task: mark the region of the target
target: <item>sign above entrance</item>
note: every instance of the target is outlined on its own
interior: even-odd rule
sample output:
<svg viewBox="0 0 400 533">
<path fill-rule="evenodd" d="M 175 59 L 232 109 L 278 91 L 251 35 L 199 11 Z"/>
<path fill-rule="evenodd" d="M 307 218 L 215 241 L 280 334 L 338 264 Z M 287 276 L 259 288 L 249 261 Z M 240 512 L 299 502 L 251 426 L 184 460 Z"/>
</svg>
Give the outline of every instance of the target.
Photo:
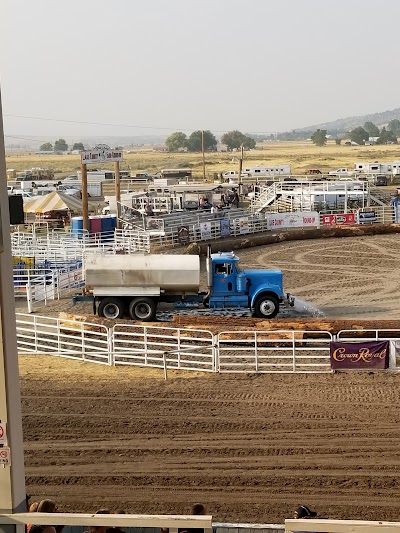
<svg viewBox="0 0 400 533">
<path fill-rule="evenodd" d="M 91 150 L 81 152 L 81 160 L 82 164 L 97 163 L 102 163 L 119 161 L 123 160 L 123 149 L 111 149 L 108 145 L 104 144 L 99 144 Z"/>
</svg>

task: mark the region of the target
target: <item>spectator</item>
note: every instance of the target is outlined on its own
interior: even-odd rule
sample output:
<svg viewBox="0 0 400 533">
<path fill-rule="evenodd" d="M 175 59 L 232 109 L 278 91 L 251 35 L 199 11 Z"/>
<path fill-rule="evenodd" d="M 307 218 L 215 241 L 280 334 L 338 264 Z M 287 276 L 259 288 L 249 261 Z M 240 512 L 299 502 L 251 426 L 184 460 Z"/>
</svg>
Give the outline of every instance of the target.
<svg viewBox="0 0 400 533">
<path fill-rule="evenodd" d="M 192 506 L 192 510 L 191 514 L 194 515 L 204 515 L 206 514 L 206 510 L 204 505 L 200 503 L 197 503 Z M 204 529 L 202 528 L 190 528 L 186 529 L 178 529 L 178 533 L 204 533 Z"/>
<path fill-rule="evenodd" d="M 110 529 L 106 527 L 108 526 L 90 526 L 88 531 L 83 532 L 86 533 L 106 533 L 107 529 Z M 110 514 L 110 510 L 105 508 L 97 510 L 95 514 L 95 515 L 104 514 Z"/>
<path fill-rule="evenodd" d="M 119 527 L 112 527 L 106 529 L 106 533 L 125 533 L 124 530 Z M 122 515 L 126 514 L 125 510 L 120 509 L 116 511 L 116 514 L 121 515 Z"/>
<path fill-rule="evenodd" d="M 314 518 L 318 515 L 315 511 L 311 511 L 307 506 L 301 505 L 295 510 L 294 514 L 294 518 L 296 519 L 309 518 Z"/>
<path fill-rule="evenodd" d="M 239 196 L 237 192 L 238 191 L 235 191 L 233 196 L 232 205 L 237 208 L 238 208 L 239 204 Z"/>
<path fill-rule="evenodd" d="M 28 513 L 38 512 L 37 511 L 39 505 L 39 502 L 34 502 L 29 505 Z M 26 532 L 29 533 L 32 526 L 32 524 L 27 524 L 26 528 Z M 30 498 L 27 497 L 27 504 Z"/>
<path fill-rule="evenodd" d="M 41 513 L 55 513 L 57 508 L 55 502 L 49 499 L 45 499 L 40 502 L 37 508 L 36 512 Z M 29 533 L 56 533 L 56 527 L 49 525 L 31 525 L 30 530 L 29 528 Z"/>
<path fill-rule="evenodd" d="M 145 215 L 148 216 L 154 216 L 154 212 L 151 206 L 149 205 L 151 204 L 146 203 L 145 208 Z"/>
</svg>

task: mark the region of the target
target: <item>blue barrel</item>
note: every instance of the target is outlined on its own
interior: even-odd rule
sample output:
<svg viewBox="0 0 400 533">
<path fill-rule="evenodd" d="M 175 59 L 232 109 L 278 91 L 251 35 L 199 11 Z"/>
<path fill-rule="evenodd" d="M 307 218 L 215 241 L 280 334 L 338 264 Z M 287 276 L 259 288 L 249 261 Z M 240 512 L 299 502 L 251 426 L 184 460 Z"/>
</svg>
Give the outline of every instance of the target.
<svg viewBox="0 0 400 533">
<path fill-rule="evenodd" d="M 79 236 L 77 237 L 82 238 L 83 234 L 83 217 L 72 217 L 71 220 L 71 231 L 72 235 Z"/>
<path fill-rule="evenodd" d="M 116 227 L 116 216 L 114 215 L 104 215 L 101 217 L 102 239 L 105 240 L 112 240 L 114 237 L 114 230 Z"/>
</svg>

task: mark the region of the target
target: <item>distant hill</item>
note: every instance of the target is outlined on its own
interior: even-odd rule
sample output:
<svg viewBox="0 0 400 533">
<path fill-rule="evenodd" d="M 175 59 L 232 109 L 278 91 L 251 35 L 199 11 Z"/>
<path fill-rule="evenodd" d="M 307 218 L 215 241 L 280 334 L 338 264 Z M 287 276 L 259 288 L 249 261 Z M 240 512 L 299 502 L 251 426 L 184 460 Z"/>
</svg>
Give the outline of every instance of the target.
<svg viewBox="0 0 400 533">
<path fill-rule="evenodd" d="M 350 117 L 328 122 L 296 129 L 296 131 L 314 131 L 317 129 L 324 129 L 328 131 L 340 131 L 347 132 L 358 126 L 362 126 L 365 122 L 370 121 L 379 127 L 386 125 L 393 119 L 400 119 L 400 107 L 393 110 L 361 116 Z"/>
</svg>

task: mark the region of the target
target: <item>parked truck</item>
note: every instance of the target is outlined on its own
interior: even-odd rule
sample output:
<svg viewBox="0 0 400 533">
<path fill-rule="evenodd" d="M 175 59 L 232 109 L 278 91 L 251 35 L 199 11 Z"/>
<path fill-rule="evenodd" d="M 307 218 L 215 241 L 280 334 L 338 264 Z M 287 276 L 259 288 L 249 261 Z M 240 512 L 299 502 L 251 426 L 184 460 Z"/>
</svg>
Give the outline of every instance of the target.
<svg viewBox="0 0 400 533">
<path fill-rule="evenodd" d="M 294 306 L 294 298 L 289 294 L 285 295 L 283 291 L 283 275 L 281 270 L 243 270 L 239 268 L 239 258 L 232 252 L 222 252 L 213 254 L 209 252 L 206 260 L 208 292 L 199 292 L 200 282 L 200 257 L 193 255 L 165 255 L 149 254 L 105 256 L 93 255 L 87 257 L 84 267 L 86 287 L 85 292 L 90 296 L 75 296 L 74 301 L 92 299 L 94 314 L 110 319 L 120 319 L 128 315 L 134 320 L 151 321 L 155 318 L 158 304 L 162 302 L 175 303 L 179 306 L 200 305 L 213 309 L 240 308 L 251 309 L 254 316 L 261 318 L 274 318 L 279 312 L 280 306 L 284 301 L 290 305 Z"/>
</svg>

